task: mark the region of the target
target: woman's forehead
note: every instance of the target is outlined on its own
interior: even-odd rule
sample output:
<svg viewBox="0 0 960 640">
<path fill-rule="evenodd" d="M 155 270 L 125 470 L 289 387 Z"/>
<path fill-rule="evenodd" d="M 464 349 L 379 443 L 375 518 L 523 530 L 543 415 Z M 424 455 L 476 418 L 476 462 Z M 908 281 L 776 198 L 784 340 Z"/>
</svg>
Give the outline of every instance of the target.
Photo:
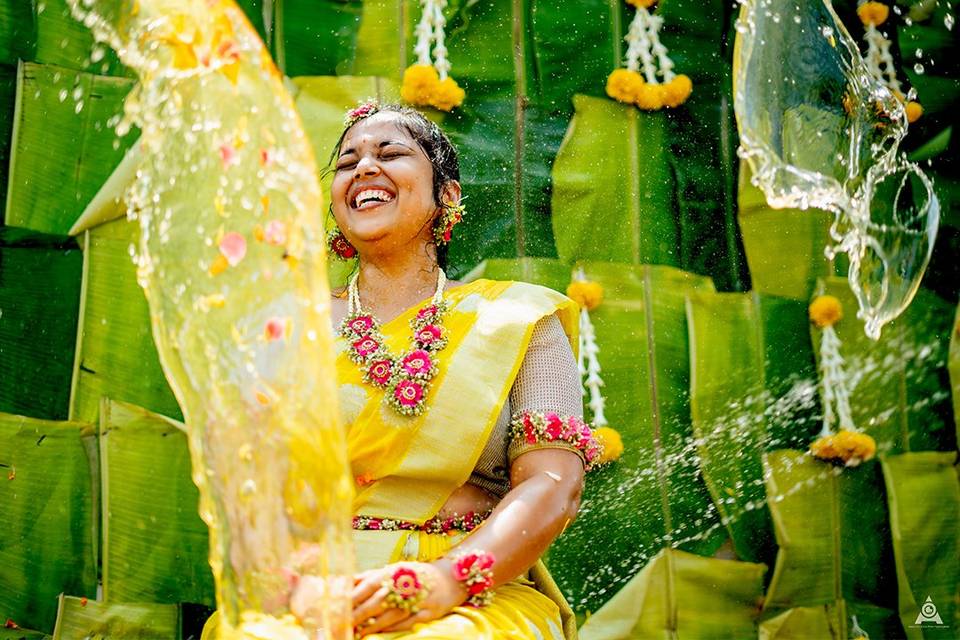
<svg viewBox="0 0 960 640">
<path fill-rule="evenodd" d="M 417 146 L 416 142 L 397 117 L 390 113 L 377 113 L 359 122 L 349 130 L 341 145 L 341 150 L 345 150 L 368 141 L 377 144 L 385 140 L 400 141 L 412 146 Z"/>
</svg>

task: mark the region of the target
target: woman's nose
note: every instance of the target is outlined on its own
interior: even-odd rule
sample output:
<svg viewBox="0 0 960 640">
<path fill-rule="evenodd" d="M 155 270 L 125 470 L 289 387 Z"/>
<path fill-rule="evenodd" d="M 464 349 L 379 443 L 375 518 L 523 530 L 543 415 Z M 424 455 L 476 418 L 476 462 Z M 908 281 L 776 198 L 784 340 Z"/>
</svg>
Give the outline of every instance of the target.
<svg viewBox="0 0 960 640">
<path fill-rule="evenodd" d="M 366 177 L 378 174 L 380 171 L 379 165 L 369 157 L 364 156 L 357 163 L 355 171 L 355 178 Z"/>
</svg>

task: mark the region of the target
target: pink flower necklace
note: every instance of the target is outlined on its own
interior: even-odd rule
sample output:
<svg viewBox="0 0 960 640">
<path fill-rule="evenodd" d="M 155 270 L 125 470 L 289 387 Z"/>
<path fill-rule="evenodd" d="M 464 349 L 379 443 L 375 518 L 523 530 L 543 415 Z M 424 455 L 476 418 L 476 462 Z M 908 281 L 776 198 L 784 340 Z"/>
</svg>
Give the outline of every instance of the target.
<svg viewBox="0 0 960 640">
<path fill-rule="evenodd" d="M 437 288 L 429 304 L 421 308 L 410 322 L 413 333 L 413 347 L 399 357 L 393 355 L 387 348 L 377 318 L 362 309 L 358 288 L 358 274 L 353 275 L 348 287 L 348 312 L 340 326 L 340 334 L 347 340 L 350 359 L 361 367 L 365 382 L 386 390 L 387 403 L 399 414 L 409 416 L 420 415 L 423 411 L 430 381 L 439 373 L 435 354 L 446 346 L 447 340 L 440 321 L 447 308 L 443 295 L 446 278 L 444 271 L 439 269 Z"/>
</svg>

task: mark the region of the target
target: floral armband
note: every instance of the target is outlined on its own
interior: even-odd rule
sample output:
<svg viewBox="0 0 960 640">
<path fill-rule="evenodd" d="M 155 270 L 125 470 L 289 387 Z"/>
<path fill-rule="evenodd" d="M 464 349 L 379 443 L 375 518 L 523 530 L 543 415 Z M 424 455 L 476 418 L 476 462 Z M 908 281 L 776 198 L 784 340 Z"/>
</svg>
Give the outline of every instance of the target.
<svg viewBox="0 0 960 640">
<path fill-rule="evenodd" d="M 454 577 L 458 582 L 463 582 L 468 591 L 467 606 L 481 607 L 490 603 L 493 598 L 493 573 L 492 568 L 495 561 L 493 554 L 480 550 L 462 551 L 451 558 L 453 562 L 452 572 Z"/>
<path fill-rule="evenodd" d="M 591 470 L 598 464 L 602 453 L 602 444 L 594 437 L 592 428 L 579 418 L 572 415 L 562 417 L 553 412 L 544 412 L 525 411 L 514 414 L 510 427 L 510 460 L 530 449 L 551 448 L 561 448 L 571 450 L 581 456 L 587 471 Z"/>
</svg>

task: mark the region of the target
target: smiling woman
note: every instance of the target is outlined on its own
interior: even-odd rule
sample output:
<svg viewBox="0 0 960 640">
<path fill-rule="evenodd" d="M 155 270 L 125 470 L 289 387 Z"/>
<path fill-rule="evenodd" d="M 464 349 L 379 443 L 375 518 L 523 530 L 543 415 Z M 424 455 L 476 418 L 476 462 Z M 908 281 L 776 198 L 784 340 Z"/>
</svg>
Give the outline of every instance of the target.
<svg viewBox="0 0 960 640">
<path fill-rule="evenodd" d="M 538 558 L 577 514 L 584 476 L 600 452 L 583 415 L 575 353 L 578 310 L 575 302 L 549 289 L 522 283 L 481 280 L 465 284 L 446 281 L 442 249 L 462 211 L 457 152 L 438 127 L 410 108 L 369 104 L 351 112 L 333 157 L 332 211 L 339 229 L 334 235 L 359 255 L 358 267 L 346 290 L 333 295 L 331 316 L 338 329 L 336 367 L 350 463 L 355 482 L 353 545 L 358 568 L 353 587 L 353 622 L 357 635 L 380 638 L 562 638 L 576 635 L 571 611 Z M 306 581 L 292 598 L 292 609 L 306 617 L 321 597 Z M 204 633 L 209 638 L 216 625 L 213 618 Z"/>
</svg>

